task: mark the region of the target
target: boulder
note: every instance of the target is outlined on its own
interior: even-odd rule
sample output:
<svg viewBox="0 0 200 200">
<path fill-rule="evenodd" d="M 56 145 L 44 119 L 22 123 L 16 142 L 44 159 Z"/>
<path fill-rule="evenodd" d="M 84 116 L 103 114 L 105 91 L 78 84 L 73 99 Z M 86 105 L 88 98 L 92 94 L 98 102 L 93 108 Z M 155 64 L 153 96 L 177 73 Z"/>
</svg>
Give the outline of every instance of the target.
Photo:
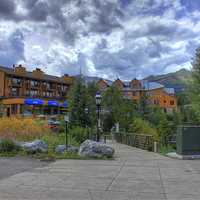
<svg viewBox="0 0 200 200">
<path fill-rule="evenodd" d="M 40 152 L 44 153 L 48 151 L 48 146 L 44 141 L 40 140 L 36 140 L 32 142 L 22 142 L 18 143 L 19 146 L 23 148 L 23 149 L 29 153 L 42 153 Z"/>
<path fill-rule="evenodd" d="M 112 147 L 105 144 L 101 142 L 97 142 L 89 140 L 85 140 L 87 141 L 84 141 L 81 145 L 79 149 L 79 155 L 82 156 L 96 158 L 108 157 L 109 158 L 113 157 L 114 153 L 114 148 L 112 148 Z"/>
<path fill-rule="evenodd" d="M 60 153 L 61 154 L 65 152 L 66 152 L 66 145 L 58 145 L 55 150 L 56 153 Z M 74 153 L 78 153 L 79 148 L 69 145 L 67 147 L 67 152 Z"/>
</svg>

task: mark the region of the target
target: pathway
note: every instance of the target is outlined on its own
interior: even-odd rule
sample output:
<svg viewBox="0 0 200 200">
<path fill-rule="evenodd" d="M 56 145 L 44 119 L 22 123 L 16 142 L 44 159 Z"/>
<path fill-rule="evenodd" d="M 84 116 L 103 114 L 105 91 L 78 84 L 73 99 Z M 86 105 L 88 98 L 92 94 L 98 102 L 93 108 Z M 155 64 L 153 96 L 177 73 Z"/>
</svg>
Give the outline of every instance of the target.
<svg viewBox="0 0 200 200">
<path fill-rule="evenodd" d="M 138 200 L 180 200 L 200 200 L 200 161 L 188 161 L 176 160 L 169 158 L 163 156 L 124 145 L 118 144 L 114 144 L 116 151 L 117 158 L 113 161 L 91 160 L 60 160 L 45 166 L 38 168 L 33 168 L 28 171 L 16 174 L 0 180 L 0 199 L 6 200 L 14 199 L 45 200 L 49 199 L 64 200 Z"/>
</svg>

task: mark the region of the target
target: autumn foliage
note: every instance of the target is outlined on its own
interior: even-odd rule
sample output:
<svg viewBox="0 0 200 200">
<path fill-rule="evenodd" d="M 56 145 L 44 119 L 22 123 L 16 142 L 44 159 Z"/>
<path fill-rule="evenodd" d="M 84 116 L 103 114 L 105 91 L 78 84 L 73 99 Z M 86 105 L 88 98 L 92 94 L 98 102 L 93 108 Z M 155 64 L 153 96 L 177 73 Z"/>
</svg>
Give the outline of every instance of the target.
<svg viewBox="0 0 200 200">
<path fill-rule="evenodd" d="M 49 133 L 50 132 L 50 128 L 49 130 L 47 123 L 30 118 L 0 118 L 0 138 L 7 138 L 9 139 L 27 141 L 42 137 L 44 135 Z"/>
</svg>

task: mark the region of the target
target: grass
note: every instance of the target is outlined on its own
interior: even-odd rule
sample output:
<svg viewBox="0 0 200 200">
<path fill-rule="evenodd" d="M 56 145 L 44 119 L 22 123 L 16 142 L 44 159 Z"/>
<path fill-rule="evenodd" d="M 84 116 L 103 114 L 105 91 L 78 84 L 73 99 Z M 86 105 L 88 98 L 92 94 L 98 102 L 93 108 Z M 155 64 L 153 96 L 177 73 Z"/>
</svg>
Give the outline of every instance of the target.
<svg viewBox="0 0 200 200">
<path fill-rule="evenodd" d="M 159 153 L 162 155 L 165 155 L 170 152 L 175 152 L 175 149 L 170 145 L 166 145 L 168 146 L 161 146 L 160 151 L 159 149 Z"/>
<path fill-rule="evenodd" d="M 29 154 L 23 150 L 8 152 L 0 152 L 0 157 L 13 157 L 18 156 L 23 157 L 27 157 L 41 160 L 42 161 L 54 161 L 57 159 L 70 159 L 89 160 L 112 160 L 115 158 L 109 158 L 105 157 L 101 158 L 95 158 L 83 157 L 79 155 L 76 153 L 66 152 L 62 154 L 59 154 L 55 152 L 55 148 L 59 145 L 65 144 L 65 133 L 55 134 L 50 133 L 42 136 L 39 138 L 48 144 L 48 151 L 47 153 L 43 153 Z M 70 145 L 77 146 L 77 148 L 80 144 L 73 139 L 69 134 L 68 136 L 68 142 Z"/>
<path fill-rule="evenodd" d="M 40 139 L 47 143 L 48 145 L 48 152 L 54 152 L 54 151 L 56 147 L 56 146 L 65 144 L 65 133 L 53 134 L 55 133 L 51 133 L 40 137 L 39 139 Z M 68 142 L 70 145 L 77 146 L 77 148 L 80 144 L 73 139 L 69 134 L 68 136 Z"/>
<path fill-rule="evenodd" d="M 0 118 L 0 138 L 9 141 L 4 145 L 7 149 L 0 152 L 0 157 L 12 157 L 16 156 L 29 157 L 35 158 L 43 160 L 67 159 L 97 159 L 93 158 L 82 157 L 75 153 L 67 152 L 60 154 L 55 153 L 55 148 L 59 145 L 65 144 L 65 133 L 53 133 L 49 128 L 46 121 L 38 120 L 30 118 Z M 19 149 L 18 150 L 9 148 L 10 141 L 14 145 L 13 141 L 22 141 L 24 142 L 36 140 L 37 139 L 44 141 L 48 145 L 48 149 L 47 153 L 43 153 L 29 154 L 24 151 L 25 150 Z M 75 127 L 75 128 L 69 131 L 68 138 L 68 144 L 74 146 L 79 147 L 82 139 L 87 136 L 87 130 L 79 127 Z M 113 158 L 100 158 L 105 160 Z"/>
<path fill-rule="evenodd" d="M 18 151 L 20 152 L 6 152 L 0 153 L 0 157 L 14 157 L 18 156 L 23 157 L 27 157 L 35 159 L 38 159 L 42 161 L 54 161 L 58 159 L 67 159 L 84 160 L 114 160 L 114 158 L 109 158 L 105 157 L 101 158 L 97 158 L 83 157 L 79 155 L 74 153 L 66 152 L 62 154 L 53 153 L 47 152 L 49 153 L 45 153 L 27 154 L 27 153 L 23 151 Z"/>
<path fill-rule="evenodd" d="M 49 129 L 46 121 L 38 120 L 36 120 L 32 118 L 17 118 L 15 117 L 9 118 L 3 117 L 5 118 L 0 118 L 0 138 L 4 138 L 9 139 L 20 141 L 31 141 L 35 139 L 33 138 L 38 138 L 51 132 L 51 130 Z"/>
</svg>

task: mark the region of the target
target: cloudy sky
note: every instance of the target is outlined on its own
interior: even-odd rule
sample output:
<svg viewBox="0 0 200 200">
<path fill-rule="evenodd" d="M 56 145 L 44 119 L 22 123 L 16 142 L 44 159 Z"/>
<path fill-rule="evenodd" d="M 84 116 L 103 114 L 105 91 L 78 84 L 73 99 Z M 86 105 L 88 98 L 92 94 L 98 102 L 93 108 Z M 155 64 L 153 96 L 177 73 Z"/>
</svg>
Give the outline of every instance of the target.
<svg viewBox="0 0 200 200">
<path fill-rule="evenodd" d="M 119 77 L 126 80 L 131 79 L 136 76 L 140 78 L 152 74 L 159 74 L 175 71 L 181 68 L 191 68 L 190 63 L 196 48 L 200 46 L 200 0 L 0 0 L 0 65 L 11 66 L 14 64 L 24 64 L 30 71 L 37 66 L 42 68 L 45 72 L 56 75 L 67 73 L 71 75 L 78 74 L 81 68 L 84 74 L 92 76 L 99 76 L 112 79 Z"/>
</svg>

